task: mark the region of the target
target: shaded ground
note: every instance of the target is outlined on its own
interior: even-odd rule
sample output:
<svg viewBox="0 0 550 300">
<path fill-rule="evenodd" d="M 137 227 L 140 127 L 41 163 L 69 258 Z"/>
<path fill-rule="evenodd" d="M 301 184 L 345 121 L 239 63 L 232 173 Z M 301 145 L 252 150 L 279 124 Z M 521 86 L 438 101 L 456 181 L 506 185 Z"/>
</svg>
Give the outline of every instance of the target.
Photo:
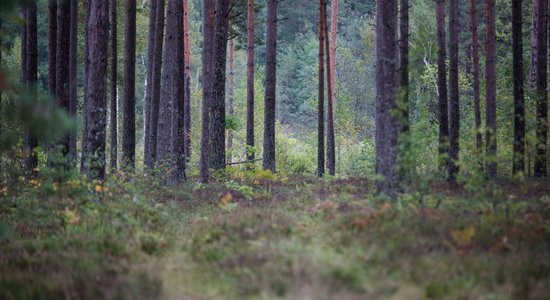
<svg viewBox="0 0 550 300">
<path fill-rule="evenodd" d="M 102 186 L 79 181 L 60 186 L 52 192 L 44 188 L 48 183 L 39 183 L 16 197 L 5 197 L 0 199 L 0 298 L 154 298 L 177 299 L 384 299 L 547 299 L 550 292 L 550 184 L 541 182 L 506 183 L 488 188 L 453 188 L 443 184 L 431 184 L 422 192 L 413 190 L 394 201 L 378 200 L 370 194 L 372 183 L 365 179 L 276 178 L 269 174 L 236 172 L 207 187 L 191 183 L 182 188 L 167 189 L 154 182 L 116 178 Z"/>
</svg>

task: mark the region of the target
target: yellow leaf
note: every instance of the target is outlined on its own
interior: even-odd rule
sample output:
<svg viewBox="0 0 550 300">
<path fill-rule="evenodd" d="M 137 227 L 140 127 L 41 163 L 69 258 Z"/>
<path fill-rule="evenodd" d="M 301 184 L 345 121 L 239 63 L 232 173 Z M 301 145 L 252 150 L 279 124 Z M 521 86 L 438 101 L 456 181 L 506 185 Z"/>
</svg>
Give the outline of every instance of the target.
<svg viewBox="0 0 550 300">
<path fill-rule="evenodd" d="M 219 201 L 218 207 L 226 207 L 230 204 L 233 199 L 232 193 L 228 192 L 227 193 L 223 195 L 220 199 L 220 203 Z"/>
<path fill-rule="evenodd" d="M 471 246 L 472 244 L 472 240 L 475 234 L 475 228 L 471 225 L 461 230 L 456 230 L 451 232 L 452 237 L 456 244 L 459 248 L 466 248 Z"/>
<path fill-rule="evenodd" d="M 80 217 L 77 211 L 70 210 L 67 206 L 64 211 L 64 216 L 65 220 L 68 224 L 75 225 L 79 223 Z"/>
</svg>

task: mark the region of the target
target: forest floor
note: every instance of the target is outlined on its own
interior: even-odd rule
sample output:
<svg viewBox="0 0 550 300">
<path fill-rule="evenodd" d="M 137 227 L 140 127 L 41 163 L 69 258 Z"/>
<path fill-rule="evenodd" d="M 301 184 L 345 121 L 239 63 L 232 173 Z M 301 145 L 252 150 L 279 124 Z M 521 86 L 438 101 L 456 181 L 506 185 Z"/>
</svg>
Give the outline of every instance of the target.
<svg viewBox="0 0 550 300">
<path fill-rule="evenodd" d="M 430 183 L 424 192 L 411 192 L 394 201 L 378 199 L 372 195 L 372 181 L 365 179 L 319 179 L 306 177 L 277 178 L 267 173 L 234 172 L 207 186 L 189 182 L 184 187 L 162 188 L 157 182 L 116 177 L 101 185 L 75 179 L 60 185 L 34 180 L 18 191 L 17 196 L 0 198 L 0 299 L 78 299 L 93 298 L 170 299 L 546 299 L 550 294 L 550 182 L 499 183 L 489 189 L 481 187 L 468 192 L 463 187 L 453 188 L 441 183 Z"/>
</svg>

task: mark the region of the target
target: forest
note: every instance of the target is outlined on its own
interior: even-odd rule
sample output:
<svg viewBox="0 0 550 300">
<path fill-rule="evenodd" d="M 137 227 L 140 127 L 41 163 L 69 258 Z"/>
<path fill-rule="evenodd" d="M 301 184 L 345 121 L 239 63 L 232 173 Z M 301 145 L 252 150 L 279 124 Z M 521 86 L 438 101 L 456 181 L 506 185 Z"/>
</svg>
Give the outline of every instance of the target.
<svg viewBox="0 0 550 300">
<path fill-rule="evenodd" d="M 0 299 L 550 299 L 550 194 L 548 136 L 550 121 L 548 117 L 550 22 L 549 0 L 15 0 L 0 0 Z"/>
</svg>

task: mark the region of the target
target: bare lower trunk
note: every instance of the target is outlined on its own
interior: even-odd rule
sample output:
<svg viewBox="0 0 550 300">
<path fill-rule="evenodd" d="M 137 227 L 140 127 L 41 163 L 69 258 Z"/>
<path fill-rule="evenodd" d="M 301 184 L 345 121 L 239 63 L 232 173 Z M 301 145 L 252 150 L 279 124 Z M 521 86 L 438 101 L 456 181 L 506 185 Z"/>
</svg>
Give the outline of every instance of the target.
<svg viewBox="0 0 550 300">
<path fill-rule="evenodd" d="M 324 31 L 325 23 L 325 4 L 324 0 L 319 0 L 319 26 L 318 30 L 319 38 L 318 70 L 318 126 L 317 130 L 318 142 L 317 148 L 318 152 L 317 159 L 317 173 L 318 177 L 323 177 L 325 172 L 325 130 L 324 96 L 325 73 L 324 66 L 325 60 L 324 56 L 325 44 L 325 29 Z"/>
<path fill-rule="evenodd" d="M 212 88 L 211 84 L 212 76 L 212 68 L 214 27 L 214 20 L 215 16 L 214 11 L 214 0 L 204 0 L 203 17 L 203 52 L 202 56 L 203 68 L 203 74 L 202 78 L 203 88 L 203 101 L 201 110 L 202 124 L 201 149 L 200 164 L 200 181 L 203 183 L 208 183 L 210 175 L 209 169 L 210 141 L 210 109 L 212 94 Z"/>
<path fill-rule="evenodd" d="M 522 31 L 523 24 L 522 13 L 522 0 L 512 0 L 512 19 L 513 58 L 513 74 L 514 96 L 514 143 L 513 166 L 513 175 L 523 174 L 525 165 L 524 161 L 525 143 L 525 110 L 524 87 L 523 64 L 523 54 Z"/>
<path fill-rule="evenodd" d="M 87 26 L 88 30 L 88 45 L 89 49 L 88 56 L 89 64 L 88 69 L 85 112 L 87 115 L 86 133 L 87 145 L 82 155 L 86 158 L 83 171 L 89 178 L 100 179 L 104 179 L 105 175 L 105 148 L 106 126 L 106 82 L 108 47 L 107 43 L 108 39 L 108 28 L 109 21 L 108 6 L 108 2 L 103 0 L 90 0 L 90 13 Z"/>
<path fill-rule="evenodd" d="M 255 17 L 254 4 L 255 0 L 248 0 L 247 7 L 247 111 L 246 134 L 246 142 L 247 148 L 251 148 L 255 147 L 254 126 L 254 121 L 255 117 L 254 112 L 254 75 L 255 37 L 255 28 L 254 23 Z M 256 152 L 251 149 L 247 149 L 247 161 L 250 163 L 254 161 Z"/>
<path fill-rule="evenodd" d="M 213 170 L 221 170 L 225 168 L 225 147 L 226 143 L 225 134 L 225 100 L 226 72 L 227 54 L 229 10 L 229 1 L 225 0 L 216 0 L 215 17 L 214 60 L 214 68 L 212 90 L 211 117 L 211 150 L 210 166 Z"/>
<path fill-rule="evenodd" d="M 26 1 L 24 8 L 24 27 L 22 35 L 22 45 L 24 41 L 25 46 L 22 48 L 24 59 L 22 58 L 23 82 L 30 97 L 36 97 L 37 70 L 38 64 L 37 31 L 37 9 L 35 1 Z M 33 131 L 33 128 L 27 127 L 25 130 L 25 144 L 26 156 L 24 160 L 24 170 L 27 175 L 33 174 L 38 164 L 38 159 L 36 154 L 34 151 L 38 145 L 36 137 Z"/>
<path fill-rule="evenodd" d="M 439 94 L 438 93 L 439 123 L 439 143 L 440 167 L 446 166 L 447 157 L 449 149 L 448 145 L 449 141 L 448 107 L 447 83 L 446 76 L 446 58 L 445 25 L 445 5 L 443 0 L 437 0 L 436 5 L 437 31 L 438 49 L 437 66 L 438 64 L 438 76 L 437 83 Z"/>
<path fill-rule="evenodd" d="M 331 96 L 333 93 L 333 85 L 332 78 L 333 80 L 331 65 L 332 58 L 331 57 L 331 51 L 329 34 L 328 30 L 327 1 L 324 1 L 323 7 L 324 13 L 323 22 L 324 20 L 324 28 L 325 46 L 326 56 L 327 90 L 328 91 L 327 96 L 327 160 L 326 164 L 328 171 L 330 175 L 334 176 L 336 172 L 335 167 L 335 143 L 334 120 L 334 103 L 332 100 Z"/>
<path fill-rule="evenodd" d="M 70 0 L 70 37 L 69 70 L 69 76 L 70 80 L 69 85 L 69 109 L 71 118 L 76 120 L 77 114 L 77 107 L 78 103 L 77 94 L 77 60 L 78 26 L 78 0 Z M 69 139 L 69 152 L 72 166 L 76 163 L 77 151 L 77 134 L 76 129 L 71 129 Z"/>
<path fill-rule="evenodd" d="M 275 129 L 276 107 L 276 69 L 277 35 L 277 0 L 268 0 L 267 5 L 267 30 L 266 53 L 266 82 L 264 116 L 264 147 L 263 168 L 275 172 L 276 165 L 275 156 L 276 158 L 275 147 Z"/>
<path fill-rule="evenodd" d="M 449 149 L 448 181 L 455 184 L 459 169 L 458 163 L 459 159 L 459 142 L 460 120 L 459 91 L 458 47 L 458 22 L 459 18 L 458 13 L 458 0 L 450 0 L 449 5 L 450 18 L 449 25 L 449 58 L 450 62 L 449 75 L 449 141 L 450 146 Z"/>
<path fill-rule="evenodd" d="M 153 169 L 157 160 L 157 149 L 158 129 L 160 97 L 161 93 L 162 62 L 163 56 L 164 19 L 165 0 L 157 0 L 157 10 L 155 19 L 156 23 L 155 28 L 155 41 L 154 52 L 152 82 L 152 94 L 150 116 L 150 138 L 149 140 L 150 156 L 145 158 L 145 164 L 148 169 Z"/>
<path fill-rule="evenodd" d="M 173 64 L 171 73 L 172 91 L 171 141 L 171 161 L 172 165 L 171 172 L 171 181 L 173 185 L 186 179 L 185 170 L 186 163 L 184 151 L 184 118 L 185 114 L 184 107 L 185 64 L 184 57 L 184 40 L 183 13 L 183 2 L 180 0 L 174 0 L 174 26 L 176 29 L 176 34 L 174 42 L 175 52 L 174 50 Z"/>
<path fill-rule="evenodd" d="M 485 48 L 486 54 L 486 69 L 485 73 L 486 85 L 486 154 L 487 174 L 490 179 L 496 179 L 497 173 L 497 146 L 496 133 L 497 129 L 496 124 L 496 45 L 495 18 L 495 0 L 486 0 L 485 6 L 486 26 L 486 44 Z"/>
<path fill-rule="evenodd" d="M 377 191 L 382 194 L 393 196 L 399 191 L 399 176 L 396 168 L 397 160 L 397 140 L 400 129 L 399 126 L 399 117 L 396 117 L 394 112 L 397 108 L 396 98 L 398 89 L 395 79 L 398 75 L 399 63 L 397 41 L 397 0 L 387 0 L 378 3 L 376 13 L 376 27 L 377 31 L 376 38 L 376 150 L 376 168 L 377 174 L 381 177 L 376 183 Z"/>
<path fill-rule="evenodd" d="M 156 38 L 155 34 L 157 9 L 157 4 L 158 0 L 151 0 L 149 8 L 148 42 L 147 53 L 147 62 L 146 83 L 147 81 L 145 96 L 144 123 L 144 163 L 146 168 L 151 167 L 151 126 L 152 94 L 153 88 L 154 53 L 155 49 L 155 42 Z"/>
<path fill-rule="evenodd" d="M 188 19 L 189 12 L 188 11 L 188 0 L 183 0 L 184 9 L 184 15 L 183 19 L 184 25 L 184 61 L 185 65 L 184 70 L 184 76 L 185 80 L 184 85 L 184 148 L 186 160 L 188 161 L 190 160 L 192 147 L 191 142 L 191 100 L 190 63 L 191 52 L 190 45 L 189 20 Z"/>
<path fill-rule="evenodd" d="M 537 150 L 535 160 L 535 164 L 534 173 L 535 177 L 547 177 L 547 156 L 548 122 L 548 74 L 547 76 L 548 54 L 548 0 L 539 0 L 539 20 L 538 25 L 539 29 L 537 43 L 539 47 L 537 49 L 537 63 L 536 86 L 537 111 L 536 115 L 537 123 L 537 129 L 536 133 L 537 139 Z"/>
<path fill-rule="evenodd" d="M 476 146 L 479 157 L 481 158 L 482 151 L 483 145 L 483 140 L 481 130 L 481 121 L 480 88 L 480 77 L 479 54 L 477 16 L 477 0 L 470 0 L 471 29 L 472 35 L 472 45 L 473 67 L 473 81 L 474 103 L 475 122 L 476 136 Z"/>
<path fill-rule="evenodd" d="M 68 64 L 70 57 L 70 35 L 70 0 L 58 0 L 57 11 L 57 24 L 58 28 L 57 32 L 56 61 L 56 99 L 58 106 L 64 109 L 68 113 L 70 113 L 70 81 L 69 64 Z M 70 148 L 70 134 L 66 133 L 60 142 L 63 155 L 68 155 Z"/>
<path fill-rule="evenodd" d="M 229 67 L 228 90 L 228 97 L 229 115 L 234 118 L 234 58 L 234 46 L 233 39 L 230 39 L 228 47 L 229 49 Z M 228 152 L 227 163 L 232 163 L 233 141 L 233 130 L 228 128 L 227 146 Z"/>
<path fill-rule="evenodd" d="M 126 11 L 125 26 L 124 73 L 124 89 L 123 112 L 122 147 L 122 163 L 125 170 L 132 172 L 135 165 L 135 142 L 136 136 L 135 129 L 135 73 L 136 51 L 136 0 L 125 0 L 125 7 Z"/>
<path fill-rule="evenodd" d="M 111 37 L 110 41 L 111 53 L 111 62 L 110 101 L 110 137 L 111 141 L 110 148 L 110 167 L 112 172 L 116 171 L 117 167 L 118 149 L 118 138 L 117 129 L 118 129 L 117 114 L 117 54 L 117 0 L 111 0 Z"/>
</svg>

